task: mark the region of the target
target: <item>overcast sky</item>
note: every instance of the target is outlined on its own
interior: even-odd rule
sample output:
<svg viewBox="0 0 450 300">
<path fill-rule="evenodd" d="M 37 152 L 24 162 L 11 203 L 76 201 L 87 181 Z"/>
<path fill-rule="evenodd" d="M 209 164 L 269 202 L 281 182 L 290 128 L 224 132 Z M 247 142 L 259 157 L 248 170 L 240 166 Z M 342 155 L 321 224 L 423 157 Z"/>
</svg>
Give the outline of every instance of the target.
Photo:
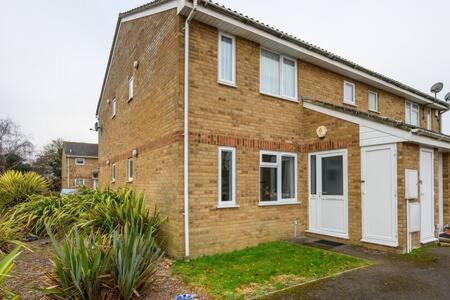
<svg viewBox="0 0 450 300">
<path fill-rule="evenodd" d="M 80 0 L 76 1 L 62 0 L 13 0 L 0 0 L 1 17 L 0 22 L 0 118 L 10 118 L 21 126 L 22 130 L 36 145 L 40 146 L 58 137 L 73 141 L 97 142 L 97 134 L 88 130 L 95 121 L 95 111 L 111 45 L 118 13 L 148 2 L 144 0 Z M 333 52 L 371 69 L 427 92 L 433 83 L 441 80 L 445 85 L 441 97 L 450 90 L 450 22 L 448 16 L 450 1 L 393 1 L 386 0 L 378 1 L 272 0 L 219 0 L 222 4 Z M 444 117 L 444 131 L 450 135 L 450 114 Z"/>
</svg>

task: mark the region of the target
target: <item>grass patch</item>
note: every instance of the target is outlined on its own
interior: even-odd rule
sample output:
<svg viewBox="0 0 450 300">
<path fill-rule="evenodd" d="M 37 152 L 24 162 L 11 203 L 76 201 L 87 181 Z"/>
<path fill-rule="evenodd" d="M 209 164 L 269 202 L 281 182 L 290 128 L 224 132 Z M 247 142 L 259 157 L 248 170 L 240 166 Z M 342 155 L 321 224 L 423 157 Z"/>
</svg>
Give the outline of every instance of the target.
<svg viewBox="0 0 450 300">
<path fill-rule="evenodd" d="M 177 261 L 172 268 L 173 272 L 178 275 L 186 282 L 204 290 L 212 297 L 223 299 L 238 299 L 257 296 L 308 281 L 332 275 L 350 269 L 368 265 L 368 261 L 357 258 L 320 249 L 295 244 L 285 241 L 277 241 L 228 253 L 202 257 L 189 262 Z"/>
<path fill-rule="evenodd" d="M 431 243 L 433 244 L 428 244 L 421 247 L 413 250 L 409 253 L 403 254 L 401 256 L 402 260 L 413 263 L 417 266 L 422 267 L 426 267 L 434 263 L 439 259 L 429 252 L 430 249 L 438 247 L 438 246 L 439 245 Z"/>
</svg>

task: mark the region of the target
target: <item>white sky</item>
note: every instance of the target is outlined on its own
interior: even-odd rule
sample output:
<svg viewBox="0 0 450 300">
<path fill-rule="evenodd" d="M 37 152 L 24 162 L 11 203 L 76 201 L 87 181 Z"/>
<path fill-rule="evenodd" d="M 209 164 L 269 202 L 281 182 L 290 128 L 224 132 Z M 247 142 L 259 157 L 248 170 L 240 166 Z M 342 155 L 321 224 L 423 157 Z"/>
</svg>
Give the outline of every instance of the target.
<svg viewBox="0 0 450 300">
<path fill-rule="evenodd" d="M 8 117 L 15 121 L 36 145 L 40 146 L 58 137 L 74 141 L 96 142 L 97 134 L 88 130 L 95 121 L 95 111 L 111 45 L 118 13 L 149 2 L 145 0 L 80 0 L 76 1 L 62 0 L 0 0 L 0 118 Z M 439 97 L 450 91 L 450 23 L 448 17 L 450 1 L 386 0 L 371 1 L 279 0 L 219 0 L 221 4 L 248 15 L 369 68 L 426 92 L 434 82 L 442 81 L 445 86 Z M 450 135 L 450 113 L 444 116 L 444 132 Z"/>
</svg>

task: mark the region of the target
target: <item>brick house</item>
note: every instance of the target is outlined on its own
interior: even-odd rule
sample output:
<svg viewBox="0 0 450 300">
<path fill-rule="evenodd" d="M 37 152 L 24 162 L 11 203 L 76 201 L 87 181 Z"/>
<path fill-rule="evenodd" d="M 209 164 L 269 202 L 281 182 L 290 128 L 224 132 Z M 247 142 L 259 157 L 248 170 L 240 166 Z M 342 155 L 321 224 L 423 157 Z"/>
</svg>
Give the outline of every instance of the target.
<svg viewBox="0 0 450 300">
<path fill-rule="evenodd" d="M 272 240 L 308 235 L 390 251 L 403 252 L 436 240 L 438 231 L 450 220 L 449 182 L 448 178 L 450 137 L 440 133 L 440 117 L 449 107 L 447 103 L 247 17 L 209 1 L 159 0 L 120 14 L 98 105 L 100 186 L 118 187 L 126 185 L 146 193 L 149 206 L 156 204 L 161 212 L 168 217 L 163 229 L 168 253 L 177 257 L 192 257 L 237 249 Z"/>
<path fill-rule="evenodd" d="M 64 141 L 63 145 L 62 164 L 61 177 L 62 190 L 74 190 L 81 186 L 85 186 L 89 188 L 96 188 L 98 184 L 98 144 L 71 142 Z"/>
</svg>

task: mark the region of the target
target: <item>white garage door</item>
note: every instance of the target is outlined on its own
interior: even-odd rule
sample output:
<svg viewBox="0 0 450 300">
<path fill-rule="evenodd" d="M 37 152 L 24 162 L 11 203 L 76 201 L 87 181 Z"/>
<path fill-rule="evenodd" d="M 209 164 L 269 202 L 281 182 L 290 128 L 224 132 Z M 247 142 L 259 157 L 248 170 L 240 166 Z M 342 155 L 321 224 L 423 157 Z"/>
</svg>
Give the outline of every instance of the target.
<svg viewBox="0 0 450 300">
<path fill-rule="evenodd" d="M 387 145 L 375 146 L 361 148 L 361 178 L 362 208 L 362 241 L 372 243 L 396 247 L 398 246 L 397 227 L 397 176 L 396 147 L 395 143 Z"/>
</svg>

